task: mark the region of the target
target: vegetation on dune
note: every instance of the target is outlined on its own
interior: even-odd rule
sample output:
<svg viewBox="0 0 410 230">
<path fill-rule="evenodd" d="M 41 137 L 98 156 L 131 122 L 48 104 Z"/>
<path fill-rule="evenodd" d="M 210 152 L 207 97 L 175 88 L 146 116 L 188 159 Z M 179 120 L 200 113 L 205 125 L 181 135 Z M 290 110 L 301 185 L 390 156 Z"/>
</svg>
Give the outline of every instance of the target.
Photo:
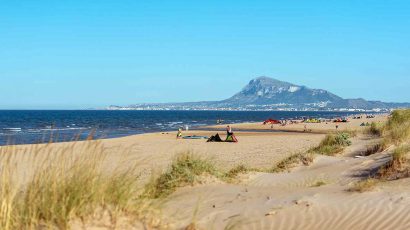
<svg viewBox="0 0 410 230">
<path fill-rule="evenodd" d="M 244 174 L 251 171 L 256 171 L 258 170 L 249 168 L 242 164 L 241 164 L 231 169 L 226 173 L 225 173 L 224 177 L 227 178 L 224 180 L 231 181 L 235 178 L 240 174 Z"/>
<path fill-rule="evenodd" d="M 384 127 L 384 124 L 380 124 L 379 122 L 379 124 L 375 122 L 372 122 L 370 126 L 367 130 L 367 133 L 372 135 L 374 136 L 378 136 L 378 137 L 382 136 Z"/>
<path fill-rule="evenodd" d="M 184 153 L 179 155 L 172 163 L 168 170 L 162 174 L 157 178 L 151 181 L 151 183 L 147 184 L 145 193 L 144 195 L 151 198 L 159 198 L 164 197 L 170 194 L 180 187 L 188 185 L 192 185 L 196 182 L 198 182 L 198 177 L 202 175 L 207 174 L 212 176 L 221 177 L 221 175 L 216 169 L 210 161 L 201 158 L 191 153 Z"/>
<path fill-rule="evenodd" d="M 15 163 L 11 157 L 13 153 L 3 149 L 0 156 L 1 169 L 0 194 L 0 229 L 35 229 L 40 227 L 68 229 L 70 221 L 77 219 L 83 220 L 92 215 L 99 209 L 110 212 L 113 219 L 117 215 L 124 214 L 128 216 L 149 222 L 146 216 L 151 208 L 149 202 L 140 198 L 141 190 L 137 187 L 138 177 L 137 168 L 133 167 L 126 170 L 117 169 L 107 172 L 103 163 L 106 155 L 98 142 L 90 142 L 82 149 L 76 148 L 74 153 L 74 144 L 57 153 L 49 154 L 52 159 L 38 160 L 43 162 L 35 168 L 27 183 L 22 184 L 17 183 L 18 179 L 11 174 L 15 171 Z M 37 151 L 33 153 L 35 159 L 40 157 Z"/>
<path fill-rule="evenodd" d="M 384 180 L 391 180 L 403 178 L 410 176 L 410 162 L 409 158 L 410 148 L 410 109 L 406 109 L 404 110 L 397 110 L 393 111 L 387 122 L 383 127 L 381 132 L 383 139 L 381 146 L 382 149 L 386 149 L 387 147 L 392 145 L 396 147 L 394 151 L 392 152 L 390 161 L 380 168 L 376 176 L 378 178 Z"/>
<path fill-rule="evenodd" d="M 384 139 L 385 144 L 395 144 L 397 145 L 403 142 L 409 141 L 410 139 L 410 109 L 405 109 L 407 110 L 396 110 L 392 112 L 391 116 L 383 129 Z"/>
<path fill-rule="evenodd" d="M 376 176 L 380 179 L 385 180 L 392 180 L 409 177 L 410 175 L 410 161 L 409 157 L 410 153 L 410 144 L 402 144 L 393 151 L 392 155 L 392 159 L 387 164 L 380 168 Z"/>
<path fill-rule="evenodd" d="M 381 143 L 377 143 L 369 146 L 367 146 L 366 151 L 362 154 L 365 156 L 369 156 L 378 152 L 384 151 L 383 146 Z"/>
<path fill-rule="evenodd" d="M 326 181 L 322 180 L 319 180 L 317 181 L 310 185 L 312 186 L 309 187 L 318 187 L 323 186 L 327 184 Z"/>
<path fill-rule="evenodd" d="M 281 160 L 274 165 L 268 172 L 273 172 L 271 173 L 278 172 L 282 172 L 288 170 L 294 166 L 301 163 L 306 166 L 311 164 L 313 162 L 314 158 L 314 154 L 313 154 L 309 152 L 307 153 L 298 153 L 292 154 Z"/>
<path fill-rule="evenodd" d="M 317 147 L 311 149 L 310 152 L 324 155 L 328 155 L 331 156 L 339 153 L 343 151 L 345 147 L 351 145 L 351 141 L 349 139 L 350 137 L 348 133 L 342 132 L 341 133 L 333 134 L 327 134 L 325 137 Z"/>
<path fill-rule="evenodd" d="M 189 152 L 178 154 L 167 170 L 158 176 L 153 178 L 145 187 L 145 191 L 143 197 L 154 199 L 159 198 L 164 198 L 174 192 L 177 188 L 190 185 L 191 186 L 197 183 L 202 183 L 204 179 L 205 181 L 207 176 L 218 180 L 229 183 L 233 183 L 237 181 L 235 179 L 238 175 L 250 172 L 262 171 L 254 168 L 250 168 L 242 164 L 236 166 L 226 172 L 221 171 L 215 167 L 213 162 L 208 159 L 204 159 L 197 155 Z"/>
<path fill-rule="evenodd" d="M 368 131 L 371 134 L 382 138 L 380 143 L 370 147 L 366 150 L 366 155 L 368 155 L 385 150 L 389 147 L 393 146 L 395 148 L 391 154 L 391 160 L 379 168 L 376 174 L 370 179 L 372 183 L 378 180 L 393 180 L 408 177 L 410 176 L 410 158 L 409 160 L 410 153 L 410 109 L 404 109 L 402 110 L 397 110 L 393 111 L 387 122 L 384 124 L 380 124 L 372 123 Z M 363 186 L 367 185 L 364 181 Z M 362 186 L 360 183 L 358 186 Z"/>
<path fill-rule="evenodd" d="M 365 192 L 370 191 L 374 189 L 378 182 L 379 181 L 373 178 L 367 178 L 367 179 L 359 181 L 353 184 L 349 189 L 349 191 L 354 192 Z"/>
</svg>

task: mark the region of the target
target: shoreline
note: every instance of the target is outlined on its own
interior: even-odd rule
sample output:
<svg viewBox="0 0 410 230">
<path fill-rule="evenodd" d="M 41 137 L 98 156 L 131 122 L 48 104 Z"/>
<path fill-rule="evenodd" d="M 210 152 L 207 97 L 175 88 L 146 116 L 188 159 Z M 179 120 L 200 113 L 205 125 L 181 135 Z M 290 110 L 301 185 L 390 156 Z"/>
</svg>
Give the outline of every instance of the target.
<svg viewBox="0 0 410 230">
<path fill-rule="evenodd" d="M 225 132 L 227 125 L 230 125 L 235 133 L 238 132 L 271 133 L 300 133 L 325 134 L 336 131 L 359 130 L 365 127 L 358 126 L 361 122 L 383 122 L 387 120 L 388 114 L 376 114 L 374 119 L 365 118 L 361 119 L 350 119 L 350 121 L 346 123 L 342 123 L 326 122 L 326 126 L 324 126 L 324 122 L 320 123 L 305 123 L 291 124 L 286 126 L 276 125 L 262 125 L 262 122 L 253 122 L 231 123 L 211 125 L 201 126 L 196 126 L 187 131 L 183 130 L 183 133 L 189 133 L 205 131 L 208 132 Z M 176 135 L 177 130 L 173 130 L 167 131 L 157 131 L 138 133 L 128 135 L 97 138 L 91 140 L 108 140 L 151 134 L 158 134 L 173 133 Z M 5 144 L 0 146 L 0 147 L 7 146 L 20 146 L 29 145 L 48 144 L 50 141 L 43 141 L 45 142 L 31 143 Z M 81 141 L 86 141 L 88 137 L 76 140 L 50 142 L 53 143 L 69 143 Z M 338 130 L 334 129 L 335 124 L 341 127 Z M 78 135 L 80 134 L 76 134 L 74 136 Z"/>
</svg>

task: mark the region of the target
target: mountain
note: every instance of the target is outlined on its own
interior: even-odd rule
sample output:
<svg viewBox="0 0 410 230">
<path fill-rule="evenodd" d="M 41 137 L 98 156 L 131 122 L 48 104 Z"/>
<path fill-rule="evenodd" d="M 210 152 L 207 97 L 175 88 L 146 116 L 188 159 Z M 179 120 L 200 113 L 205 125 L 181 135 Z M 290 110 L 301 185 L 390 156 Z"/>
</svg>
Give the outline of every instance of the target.
<svg viewBox="0 0 410 230">
<path fill-rule="evenodd" d="M 317 89 L 311 89 L 304 86 L 300 86 L 266 77 L 260 77 L 250 81 L 248 85 L 244 87 L 241 91 L 230 98 L 221 102 L 241 105 L 248 104 L 260 105 L 267 104 L 304 104 L 315 103 L 338 102 L 343 100 L 342 98 L 331 93 L 325 90 Z"/>
<path fill-rule="evenodd" d="M 322 89 L 313 89 L 305 86 L 301 86 L 271 78 L 267 77 L 259 77 L 252 80 L 239 92 L 226 100 L 218 101 L 189 102 L 181 103 L 136 104 L 125 107 L 111 106 L 107 109 L 132 109 L 165 110 L 233 110 L 373 110 L 377 111 L 405 107 L 410 107 L 410 103 L 389 103 L 378 101 L 368 101 L 362 98 L 354 99 L 345 99 L 330 92 Z"/>
</svg>

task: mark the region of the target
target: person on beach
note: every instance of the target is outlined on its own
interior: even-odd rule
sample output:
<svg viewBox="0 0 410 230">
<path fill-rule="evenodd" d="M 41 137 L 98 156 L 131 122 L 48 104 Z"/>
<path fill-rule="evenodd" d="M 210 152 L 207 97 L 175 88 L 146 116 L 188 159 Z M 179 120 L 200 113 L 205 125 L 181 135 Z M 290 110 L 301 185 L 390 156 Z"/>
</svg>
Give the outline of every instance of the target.
<svg viewBox="0 0 410 230">
<path fill-rule="evenodd" d="M 227 136 L 225 141 L 228 142 L 238 142 L 238 141 L 235 136 L 233 132 L 231 127 L 228 125 L 226 130 L 227 132 Z"/>
<path fill-rule="evenodd" d="M 182 137 L 182 128 L 179 128 L 177 133 L 177 137 L 176 138 L 178 139 Z"/>
<path fill-rule="evenodd" d="M 227 136 L 229 136 L 233 134 L 231 127 L 228 125 L 226 129 L 227 133 Z"/>
</svg>

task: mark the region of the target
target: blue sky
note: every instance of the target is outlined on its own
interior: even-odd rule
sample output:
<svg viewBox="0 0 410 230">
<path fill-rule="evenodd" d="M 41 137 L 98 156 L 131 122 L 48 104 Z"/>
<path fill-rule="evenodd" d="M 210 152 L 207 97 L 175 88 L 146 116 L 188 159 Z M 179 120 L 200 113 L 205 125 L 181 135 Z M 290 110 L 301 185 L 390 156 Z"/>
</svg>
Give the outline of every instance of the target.
<svg viewBox="0 0 410 230">
<path fill-rule="evenodd" d="M 20 1 L 0 1 L 0 109 L 57 109 L 97 107 L 113 104 L 122 105 L 143 102 L 171 102 L 225 99 L 240 90 L 250 79 L 260 76 L 267 76 L 315 88 L 322 88 L 346 98 L 362 97 L 366 99 L 401 102 L 410 102 L 410 1 L 385 0 L 259 1 L 79 1 Z"/>
</svg>

